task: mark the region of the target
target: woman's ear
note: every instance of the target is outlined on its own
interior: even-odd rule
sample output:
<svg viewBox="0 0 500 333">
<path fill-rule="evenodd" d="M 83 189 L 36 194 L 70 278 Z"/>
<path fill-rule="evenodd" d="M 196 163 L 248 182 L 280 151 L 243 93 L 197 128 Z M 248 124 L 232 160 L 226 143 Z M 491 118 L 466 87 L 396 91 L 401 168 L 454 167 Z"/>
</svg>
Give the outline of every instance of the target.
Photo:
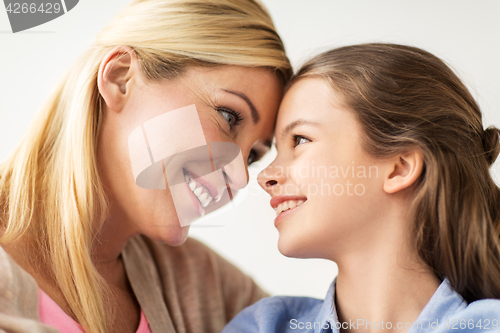
<svg viewBox="0 0 500 333">
<path fill-rule="evenodd" d="M 107 105 L 110 109 L 116 112 L 120 112 L 126 103 L 130 95 L 132 79 L 139 73 L 138 69 L 137 56 L 135 52 L 131 47 L 125 46 L 118 46 L 108 53 L 101 62 L 98 74 L 98 87 L 99 91 Z"/>
<path fill-rule="evenodd" d="M 418 178 L 421 174 L 423 169 L 423 158 L 421 153 L 416 150 L 411 151 L 411 152 L 399 155 L 392 160 L 391 166 L 389 174 L 385 177 L 383 188 L 386 193 L 395 193 L 404 189 L 412 185 Z"/>
</svg>

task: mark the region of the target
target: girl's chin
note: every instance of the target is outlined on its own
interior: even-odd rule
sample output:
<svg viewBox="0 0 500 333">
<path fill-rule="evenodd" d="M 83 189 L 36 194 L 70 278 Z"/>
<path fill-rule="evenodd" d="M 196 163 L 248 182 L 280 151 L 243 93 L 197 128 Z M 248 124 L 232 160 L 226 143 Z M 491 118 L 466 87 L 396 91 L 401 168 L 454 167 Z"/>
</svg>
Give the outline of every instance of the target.
<svg viewBox="0 0 500 333">
<path fill-rule="evenodd" d="M 310 242 L 304 237 L 304 233 L 297 234 L 285 233 L 284 231 L 280 231 L 278 242 L 278 249 L 281 254 L 287 257 L 294 258 L 317 258 L 318 250 L 315 246 L 314 242 Z"/>
<path fill-rule="evenodd" d="M 297 258 L 299 257 L 300 249 L 298 249 L 295 242 L 288 238 L 280 234 L 278 242 L 278 249 L 281 254 L 287 257 L 293 258 Z"/>
</svg>

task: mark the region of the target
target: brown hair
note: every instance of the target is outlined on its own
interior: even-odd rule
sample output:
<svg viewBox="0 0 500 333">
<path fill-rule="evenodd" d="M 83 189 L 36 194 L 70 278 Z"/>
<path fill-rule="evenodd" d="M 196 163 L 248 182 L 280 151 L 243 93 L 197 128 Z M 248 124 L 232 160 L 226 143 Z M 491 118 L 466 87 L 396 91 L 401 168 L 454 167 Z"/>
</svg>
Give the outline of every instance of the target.
<svg viewBox="0 0 500 333">
<path fill-rule="evenodd" d="M 424 169 L 418 181 L 413 185 L 414 233 L 418 254 L 440 279 L 447 278 L 452 286 L 467 302 L 487 298 L 500 298 L 500 190 L 492 179 L 489 170 L 500 151 L 499 130 L 492 126 L 483 131 L 481 111 L 470 93 L 454 72 L 439 58 L 418 48 L 400 45 L 374 43 L 343 47 L 325 52 L 308 61 L 298 72 L 292 82 L 308 77 L 325 79 L 341 95 L 346 106 L 354 112 L 363 130 L 363 145 L 366 151 L 376 157 L 394 156 L 407 150 L 417 148 L 423 153 Z"/>
</svg>

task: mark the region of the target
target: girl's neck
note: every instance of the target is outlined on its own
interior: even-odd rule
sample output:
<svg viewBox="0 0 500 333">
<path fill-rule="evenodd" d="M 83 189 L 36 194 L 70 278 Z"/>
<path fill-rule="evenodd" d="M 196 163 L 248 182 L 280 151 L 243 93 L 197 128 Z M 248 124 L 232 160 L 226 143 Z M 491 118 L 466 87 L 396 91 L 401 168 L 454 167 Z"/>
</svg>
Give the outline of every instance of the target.
<svg viewBox="0 0 500 333">
<path fill-rule="evenodd" d="M 394 241 L 392 245 L 379 247 L 364 256 L 360 254 L 346 262 L 339 264 L 339 272 L 336 283 L 335 300 L 339 322 L 347 322 L 366 323 L 359 326 L 356 332 L 375 332 L 376 323 L 388 322 L 392 324 L 391 332 L 405 332 L 409 329 L 394 329 L 398 322 L 414 322 L 439 286 L 441 282 L 428 266 L 419 260 L 409 259 L 418 257 L 402 242 Z M 372 329 L 365 324 L 369 322 L 373 323 Z M 351 332 L 348 328 L 345 332 Z"/>
</svg>

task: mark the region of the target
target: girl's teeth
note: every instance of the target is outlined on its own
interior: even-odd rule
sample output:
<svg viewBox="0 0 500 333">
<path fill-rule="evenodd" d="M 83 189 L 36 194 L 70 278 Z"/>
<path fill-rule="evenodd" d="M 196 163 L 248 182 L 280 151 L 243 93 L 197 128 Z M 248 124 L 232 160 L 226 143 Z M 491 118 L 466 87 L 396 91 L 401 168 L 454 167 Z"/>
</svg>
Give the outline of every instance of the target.
<svg viewBox="0 0 500 333">
<path fill-rule="evenodd" d="M 197 188 L 193 190 L 193 192 L 197 197 L 202 193 L 203 189 L 201 187 L 197 187 Z"/>
<path fill-rule="evenodd" d="M 195 181 L 191 181 L 190 183 L 189 181 L 189 186 L 192 192 L 193 191 L 194 191 L 196 187 L 196 183 Z"/>
<path fill-rule="evenodd" d="M 305 202 L 304 200 L 294 201 L 296 200 L 290 200 L 280 203 L 276 208 L 276 214 L 277 216 L 286 210 L 295 208 L 299 206 Z"/>
</svg>

